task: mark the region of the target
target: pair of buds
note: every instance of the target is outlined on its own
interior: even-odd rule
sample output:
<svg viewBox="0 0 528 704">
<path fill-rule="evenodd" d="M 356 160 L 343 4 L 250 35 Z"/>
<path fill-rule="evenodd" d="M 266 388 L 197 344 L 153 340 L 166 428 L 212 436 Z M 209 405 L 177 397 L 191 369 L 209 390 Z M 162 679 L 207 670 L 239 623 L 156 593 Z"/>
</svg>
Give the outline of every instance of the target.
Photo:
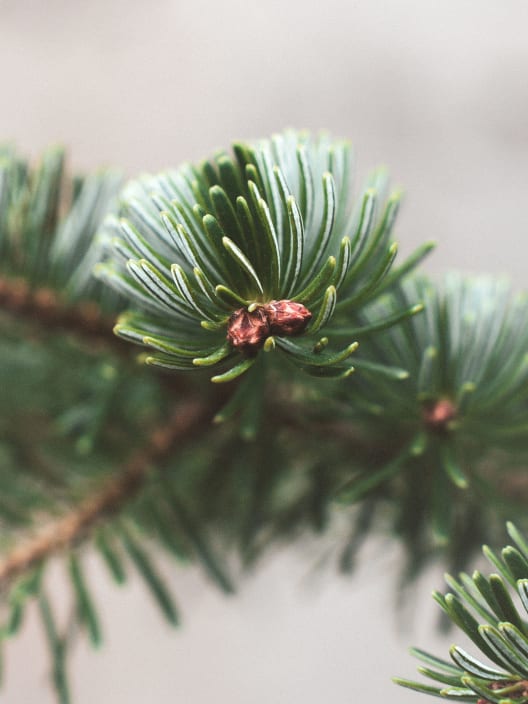
<svg viewBox="0 0 528 704">
<path fill-rule="evenodd" d="M 227 339 L 234 348 L 248 355 L 254 354 L 264 343 L 267 338 L 274 335 L 281 336 L 293 336 L 301 334 L 306 328 L 313 314 L 302 304 L 289 300 L 273 300 L 269 303 L 237 309 L 229 318 L 227 332 Z"/>
</svg>

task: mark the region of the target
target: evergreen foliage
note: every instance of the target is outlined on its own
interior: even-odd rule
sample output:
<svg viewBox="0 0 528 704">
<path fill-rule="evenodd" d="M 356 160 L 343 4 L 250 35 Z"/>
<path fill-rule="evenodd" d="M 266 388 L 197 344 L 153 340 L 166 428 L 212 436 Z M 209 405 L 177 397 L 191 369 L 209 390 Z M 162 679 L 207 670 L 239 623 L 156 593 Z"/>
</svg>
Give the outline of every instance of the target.
<svg viewBox="0 0 528 704">
<path fill-rule="evenodd" d="M 142 576 L 165 619 L 175 627 L 181 619 L 171 585 L 158 573 L 155 546 L 182 563 L 197 562 L 220 589 L 232 594 L 238 574 L 271 546 L 307 532 L 328 533 L 338 512 L 351 524 L 343 539 L 332 536 L 331 547 L 344 571 L 352 569 L 360 543 L 381 522 L 405 541 L 410 559 L 405 577 L 410 579 L 433 554 L 462 567 L 478 543 L 494 539 L 504 514 L 522 524 L 522 468 L 526 452 L 526 302 L 501 281 L 452 275 L 439 287 L 412 272 L 433 246 L 428 242 L 397 266 L 393 228 L 400 196 L 389 193 L 385 171 L 375 170 L 358 197 L 353 198 L 350 146 L 332 138 L 288 131 L 270 139 L 239 145 L 200 164 L 133 180 L 121 190 L 121 176 L 112 172 L 69 178 L 61 149 L 52 148 L 34 166 L 9 147 L 0 148 L 0 603 L 2 641 L 19 632 L 28 603 L 36 602 L 50 649 L 52 678 L 62 704 L 71 702 L 66 667 L 74 635 L 81 632 L 97 647 L 105 635 L 85 570 L 85 545 L 97 552 L 115 583 L 122 586 L 132 568 Z M 65 625 L 49 588 L 46 566 L 59 555 L 71 585 L 72 619 Z"/>
<path fill-rule="evenodd" d="M 340 498 L 345 504 L 369 497 L 373 505 L 391 503 L 394 534 L 400 534 L 407 545 L 412 573 L 433 553 L 436 545 L 444 546 L 455 569 L 485 540 L 493 540 L 505 518 L 523 519 L 525 502 L 518 492 L 528 452 L 527 418 L 528 398 L 528 303 L 525 293 L 515 295 L 507 281 L 488 277 L 465 277 L 451 273 L 440 286 L 422 277 L 412 277 L 377 304 L 375 316 L 390 319 L 418 299 L 424 303 L 424 313 L 407 319 L 376 336 L 369 334 L 368 322 L 372 312 L 358 314 L 359 328 L 353 331 L 360 344 L 355 366 L 360 370 L 394 369 L 393 374 L 358 374 L 335 394 L 345 415 L 372 438 L 386 438 L 380 460 L 365 461 L 342 490 Z M 409 372 L 407 378 L 401 382 L 396 364 Z"/>
<path fill-rule="evenodd" d="M 122 316 L 115 330 L 119 336 L 154 349 L 156 354 L 147 356 L 145 362 L 176 370 L 219 366 L 228 369 L 212 378 L 217 382 L 231 381 L 255 364 L 257 348 L 278 349 L 307 371 L 316 374 L 347 374 L 352 370 L 348 358 L 357 347 L 353 339 L 343 350 L 327 352 L 328 337 L 320 332 L 331 334 L 334 312 L 355 311 L 397 280 L 402 272 L 388 275 L 398 247 L 390 239 L 399 200 L 397 192 L 385 202 L 386 177 L 383 171 L 374 172 L 360 199 L 353 203 L 350 187 L 351 172 L 349 144 L 290 132 L 250 145 L 234 144 L 234 156 L 222 153 L 196 167 L 187 164 L 175 171 L 131 182 L 123 193 L 119 217 L 108 219 L 106 228 L 113 250 L 108 264 L 99 268 L 99 275 L 136 306 Z M 248 351 L 226 341 L 226 328 L 237 310 L 256 317 L 265 306 L 278 301 L 294 301 L 310 309 L 311 319 L 306 330 L 291 332 L 271 325 Z M 308 338 L 304 344 L 289 339 L 293 334 Z M 252 318 L 252 328 L 262 321 Z"/>
<path fill-rule="evenodd" d="M 427 685 L 401 679 L 394 680 L 399 684 L 417 691 L 456 701 L 471 701 L 483 704 L 525 704 L 528 700 L 528 623 L 526 617 L 528 610 L 528 544 L 525 538 L 511 522 L 506 526 L 514 545 L 505 546 L 499 555 L 486 546 L 482 550 L 497 572 L 486 577 L 477 570 L 471 576 L 462 572 L 457 579 L 448 575 L 446 580 L 451 591 L 445 595 L 435 592 L 434 597 L 451 621 L 464 632 L 485 658 L 485 663 L 456 645 L 450 648 L 451 663 L 418 649 L 410 651 L 426 665 L 419 668 L 419 672 L 439 684 Z"/>
</svg>

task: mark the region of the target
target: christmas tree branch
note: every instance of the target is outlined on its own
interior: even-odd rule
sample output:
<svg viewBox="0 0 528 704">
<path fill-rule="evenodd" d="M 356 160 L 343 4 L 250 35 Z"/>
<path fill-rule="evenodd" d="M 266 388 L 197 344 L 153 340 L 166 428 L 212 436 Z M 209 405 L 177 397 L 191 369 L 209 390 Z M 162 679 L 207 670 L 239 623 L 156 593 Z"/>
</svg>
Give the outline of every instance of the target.
<svg viewBox="0 0 528 704">
<path fill-rule="evenodd" d="M 218 401 L 213 400 L 206 403 L 193 400 L 187 402 L 178 408 L 165 426 L 153 431 L 144 448 L 136 451 L 124 464 L 117 476 L 71 511 L 57 520 L 47 525 L 24 543 L 18 546 L 0 562 L 0 589 L 4 589 L 12 580 L 56 553 L 74 546 L 87 538 L 97 523 L 104 518 L 117 514 L 140 490 L 149 476 L 152 465 L 164 461 L 175 446 L 192 438 L 210 422 L 218 408 Z"/>
</svg>

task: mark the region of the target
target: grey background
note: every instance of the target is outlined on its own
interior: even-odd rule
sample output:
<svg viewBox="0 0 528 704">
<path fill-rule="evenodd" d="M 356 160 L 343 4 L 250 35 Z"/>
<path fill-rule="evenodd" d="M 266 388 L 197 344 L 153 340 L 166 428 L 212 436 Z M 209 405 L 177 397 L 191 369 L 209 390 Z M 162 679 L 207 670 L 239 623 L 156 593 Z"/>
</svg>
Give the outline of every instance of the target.
<svg viewBox="0 0 528 704">
<path fill-rule="evenodd" d="M 64 142 L 71 150 L 72 169 L 92 169 L 104 164 L 121 166 L 129 175 L 203 157 L 236 138 L 264 136 L 288 126 L 322 128 L 352 139 L 357 149 L 360 179 L 373 166 L 384 163 L 407 193 L 397 232 L 404 253 L 425 239 L 436 239 L 440 245 L 425 267 L 438 274 L 450 268 L 508 274 L 523 286 L 528 228 L 526 193 L 528 182 L 528 4 L 523 0 L 496 1 L 352 0 L 247 2 L 100 0 L 88 2 L 0 0 L 0 137 L 13 140 L 33 156 L 49 142 Z M 318 548 L 308 544 L 277 554 L 243 584 L 237 599 L 224 599 L 196 572 L 165 568 L 180 597 L 186 621 L 181 633 L 168 632 L 139 582 L 122 591 L 111 586 L 94 559 L 91 578 L 105 617 L 107 644 L 99 655 L 79 646 L 72 665 L 76 704 L 210 704 L 300 704 L 419 701 L 419 696 L 396 688 L 389 679 L 392 674 L 412 675 L 414 666 L 404 647 L 413 642 L 445 654 L 447 641 L 429 633 L 434 622 L 427 592 L 440 584 L 438 573 L 426 574 L 412 600 L 413 617 L 406 633 L 398 633 L 393 591 L 399 549 L 374 539 L 368 547 L 359 573 L 350 581 L 337 576 L 330 566 L 313 576 Z M 21 637 L 8 648 L 6 683 L 0 701 L 9 704 L 48 704 L 54 701 L 45 684 L 47 663 L 37 622 L 30 619 Z M 58 566 L 55 575 L 60 600 L 63 576 Z"/>
</svg>

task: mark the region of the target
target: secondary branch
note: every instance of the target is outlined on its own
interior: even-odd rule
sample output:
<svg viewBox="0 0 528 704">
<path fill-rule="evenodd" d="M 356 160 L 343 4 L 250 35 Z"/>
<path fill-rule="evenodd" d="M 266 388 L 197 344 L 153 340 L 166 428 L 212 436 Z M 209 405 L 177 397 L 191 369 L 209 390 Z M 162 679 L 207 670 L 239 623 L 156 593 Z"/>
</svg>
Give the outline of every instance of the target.
<svg viewBox="0 0 528 704">
<path fill-rule="evenodd" d="M 187 402 L 180 407 L 166 425 L 152 433 L 144 449 L 137 451 L 125 462 L 117 476 L 84 501 L 69 513 L 44 527 L 41 531 L 13 550 L 0 564 L 0 589 L 4 589 L 12 580 L 56 553 L 69 548 L 79 543 L 89 535 L 99 521 L 116 514 L 139 492 L 148 477 L 152 465 L 161 463 L 167 458 L 174 447 L 190 440 L 209 424 L 217 408 L 217 404 L 209 399 L 209 403 L 194 401 Z"/>
<path fill-rule="evenodd" d="M 32 288 L 22 279 L 11 279 L 0 276 L 0 308 L 19 319 L 26 319 L 37 323 L 47 330 L 59 329 L 73 332 L 82 338 L 99 341 L 103 340 L 117 349 L 121 354 L 126 346 L 113 333 L 114 320 L 104 315 L 95 303 L 86 301 L 73 304 L 66 304 L 54 290 L 44 287 Z"/>
</svg>

